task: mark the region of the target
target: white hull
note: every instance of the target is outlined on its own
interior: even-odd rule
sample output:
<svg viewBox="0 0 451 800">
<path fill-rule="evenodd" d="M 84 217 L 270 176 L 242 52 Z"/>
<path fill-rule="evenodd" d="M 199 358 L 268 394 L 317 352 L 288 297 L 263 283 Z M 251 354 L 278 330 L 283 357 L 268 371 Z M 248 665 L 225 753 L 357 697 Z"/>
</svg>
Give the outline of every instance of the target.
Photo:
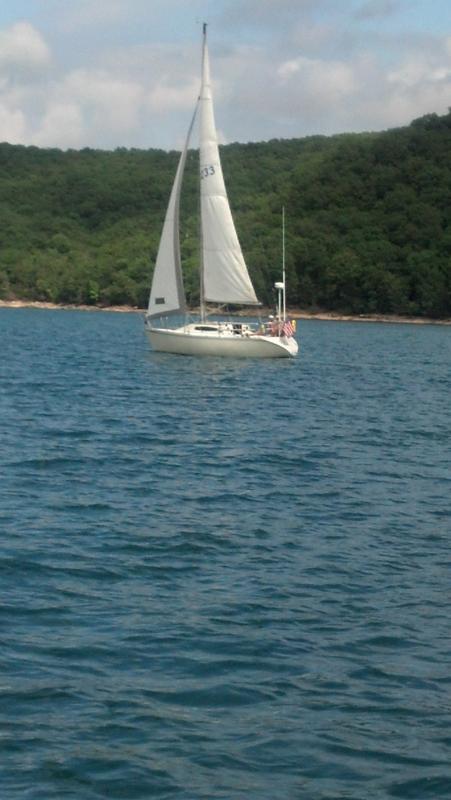
<svg viewBox="0 0 451 800">
<path fill-rule="evenodd" d="M 295 356 L 298 351 L 298 345 L 293 337 L 279 337 L 246 332 L 241 334 L 226 329 L 221 331 L 221 326 L 207 325 L 212 330 L 199 330 L 199 326 L 192 324 L 176 329 L 171 329 L 152 327 L 146 324 L 146 331 L 148 335 L 153 349 L 157 351 L 182 355 L 231 357 L 236 358 L 286 358 Z"/>
</svg>

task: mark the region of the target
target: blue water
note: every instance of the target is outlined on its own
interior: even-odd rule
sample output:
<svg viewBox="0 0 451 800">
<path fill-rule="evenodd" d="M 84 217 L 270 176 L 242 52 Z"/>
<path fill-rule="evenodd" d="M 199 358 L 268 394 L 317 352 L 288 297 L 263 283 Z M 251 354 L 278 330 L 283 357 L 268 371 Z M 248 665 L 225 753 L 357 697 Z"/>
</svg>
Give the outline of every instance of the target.
<svg viewBox="0 0 451 800">
<path fill-rule="evenodd" d="M 205 360 L 151 353 L 139 315 L 0 308 L 0 797 L 9 800 L 173 798 L 177 800 L 377 800 L 381 798 L 451 798 L 451 482 L 450 469 L 451 327 L 303 321 L 297 329 L 302 348 L 298 360 L 254 361 Z"/>
</svg>

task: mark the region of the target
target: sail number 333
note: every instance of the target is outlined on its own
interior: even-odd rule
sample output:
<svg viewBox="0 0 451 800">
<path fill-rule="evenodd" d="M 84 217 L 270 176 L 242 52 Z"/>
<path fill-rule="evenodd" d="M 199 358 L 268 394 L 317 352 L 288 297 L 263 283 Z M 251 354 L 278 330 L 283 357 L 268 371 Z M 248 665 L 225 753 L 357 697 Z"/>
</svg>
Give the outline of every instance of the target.
<svg viewBox="0 0 451 800">
<path fill-rule="evenodd" d="M 202 167 L 200 171 L 200 175 L 201 179 L 203 179 L 215 174 L 215 167 L 212 165 L 207 165 L 209 166 Z"/>
</svg>

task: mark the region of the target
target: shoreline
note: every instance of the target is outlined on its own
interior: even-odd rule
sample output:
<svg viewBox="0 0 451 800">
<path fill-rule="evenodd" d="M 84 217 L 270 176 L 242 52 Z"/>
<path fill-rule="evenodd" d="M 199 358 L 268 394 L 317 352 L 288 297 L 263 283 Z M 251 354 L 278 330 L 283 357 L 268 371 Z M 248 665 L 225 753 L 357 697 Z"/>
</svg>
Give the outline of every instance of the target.
<svg viewBox="0 0 451 800">
<path fill-rule="evenodd" d="M 362 322 L 371 323 L 378 322 L 396 324 L 441 325 L 451 325 L 451 318 L 438 319 L 423 317 L 409 317 L 393 314 L 356 314 L 356 315 L 322 311 L 314 312 L 293 308 L 289 308 L 286 315 L 297 320 L 309 320 L 351 322 Z M 0 300 L 0 308 L 33 308 L 51 310 L 73 310 L 122 313 L 145 313 L 145 309 L 131 306 L 114 306 L 104 307 L 87 305 L 57 304 L 45 301 L 19 300 Z M 258 313 L 254 311 L 248 311 L 235 316 L 267 316 L 273 309 L 261 308 Z M 197 313 L 194 308 L 193 313 Z"/>
</svg>

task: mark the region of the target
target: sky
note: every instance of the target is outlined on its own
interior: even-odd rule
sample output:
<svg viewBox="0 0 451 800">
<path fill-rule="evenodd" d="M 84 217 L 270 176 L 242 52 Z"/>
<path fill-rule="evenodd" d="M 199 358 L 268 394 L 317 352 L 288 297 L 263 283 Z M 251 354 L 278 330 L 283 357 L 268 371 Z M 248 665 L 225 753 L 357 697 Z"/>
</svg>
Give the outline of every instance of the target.
<svg viewBox="0 0 451 800">
<path fill-rule="evenodd" d="M 182 145 L 199 89 L 202 21 L 207 22 L 217 128 L 222 142 L 244 142 L 346 132 L 379 131 L 408 124 L 426 113 L 445 114 L 451 105 L 451 0 L 13 0 L 0 0 L 0 141 L 41 147 L 114 149 L 120 147 L 179 149 Z"/>
</svg>

